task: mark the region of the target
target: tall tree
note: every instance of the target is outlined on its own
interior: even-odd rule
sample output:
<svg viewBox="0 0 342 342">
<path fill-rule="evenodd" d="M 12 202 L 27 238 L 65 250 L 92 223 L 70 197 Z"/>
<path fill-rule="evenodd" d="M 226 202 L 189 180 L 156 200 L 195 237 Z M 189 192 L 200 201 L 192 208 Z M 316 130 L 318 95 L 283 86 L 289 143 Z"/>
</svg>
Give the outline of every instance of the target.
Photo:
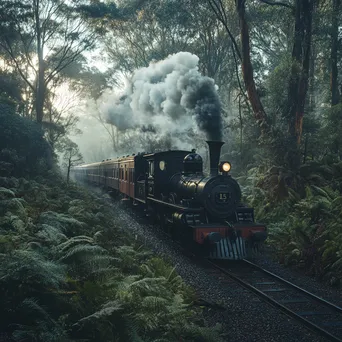
<svg viewBox="0 0 342 342">
<path fill-rule="evenodd" d="M 33 96 L 36 121 L 41 124 L 44 117 L 44 108 L 50 83 L 56 78 L 61 71 L 75 61 L 85 51 L 91 48 L 94 43 L 94 34 L 89 32 L 84 24 L 84 22 L 76 12 L 76 8 L 67 1 L 61 0 L 0 0 L 0 28 L 3 32 L 0 38 L 0 45 L 6 52 L 12 64 L 17 70 L 29 88 Z"/>
<path fill-rule="evenodd" d="M 252 63 L 251 64 L 250 45 L 249 29 L 245 14 L 245 0 L 236 0 L 236 7 L 239 18 L 240 26 L 241 48 L 242 68 L 242 72 L 244 81 L 248 96 L 250 102 L 256 119 L 261 126 L 264 132 L 268 129 L 267 120 L 267 116 L 262 103 L 259 95 L 257 91 L 254 79 Z"/>
<path fill-rule="evenodd" d="M 276 1 L 260 0 L 259 2 L 272 6 L 280 6 L 293 11 L 295 15 L 294 26 L 294 34 L 292 54 L 292 65 L 288 88 L 288 99 L 284 114 L 287 119 L 291 153 L 287 159 L 287 163 L 290 168 L 294 169 L 299 166 L 299 149 L 302 133 L 302 128 L 306 96 L 308 85 L 309 74 L 310 52 L 312 32 L 312 20 L 314 5 L 316 0 L 295 0 L 295 6 L 287 2 Z M 208 0 L 209 5 L 215 13 L 218 20 L 222 22 L 230 37 L 236 50 L 237 54 L 241 61 L 241 68 L 245 86 L 254 115 L 257 121 L 261 126 L 261 130 L 268 133 L 270 129 L 268 122 L 268 118 L 255 83 L 251 58 L 250 33 L 246 17 L 246 6 L 247 0 L 235 0 L 236 9 L 240 24 L 241 52 L 238 45 L 230 31 L 227 20 L 226 2 L 222 0 Z"/>
<path fill-rule="evenodd" d="M 256 88 L 250 54 L 250 46 L 249 29 L 245 15 L 245 4 L 246 0 L 236 0 L 235 3 L 239 19 L 241 44 L 241 50 L 228 25 L 228 17 L 226 9 L 226 3 L 222 0 L 208 0 L 209 5 L 219 20 L 225 28 L 233 44 L 236 54 L 241 62 L 242 72 L 244 82 L 250 104 L 251 104 L 254 116 L 265 134 L 268 130 L 267 116 Z"/>
<path fill-rule="evenodd" d="M 309 82 L 309 72 L 311 48 L 312 30 L 312 22 L 315 0 L 296 0 L 295 5 L 295 22 L 294 41 L 292 53 L 292 64 L 290 80 L 288 87 L 288 106 L 286 116 L 288 117 L 289 129 L 289 134 L 292 142 L 295 146 L 300 144 L 302 135 L 303 122 L 305 101 Z"/>
<path fill-rule="evenodd" d="M 338 35 L 339 31 L 339 26 L 340 22 L 339 21 L 341 6 L 341 0 L 332 0 L 332 10 L 331 33 L 331 53 L 330 57 L 331 61 L 331 105 L 334 106 L 340 102 L 340 97 L 338 79 L 338 61 L 339 39 Z"/>
</svg>

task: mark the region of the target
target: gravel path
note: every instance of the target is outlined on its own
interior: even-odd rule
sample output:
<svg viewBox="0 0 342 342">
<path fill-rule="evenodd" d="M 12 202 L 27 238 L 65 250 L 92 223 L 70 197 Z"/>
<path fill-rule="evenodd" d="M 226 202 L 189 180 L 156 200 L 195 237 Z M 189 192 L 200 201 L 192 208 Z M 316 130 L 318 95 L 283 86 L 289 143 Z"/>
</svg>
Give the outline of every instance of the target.
<svg viewBox="0 0 342 342">
<path fill-rule="evenodd" d="M 132 213 L 131 209 L 126 207 L 119 201 L 110 201 L 113 213 L 121 227 L 128 229 L 158 255 L 169 261 L 176 269 L 185 282 L 195 288 L 200 299 L 213 304 L 204 309 L 204 318 L 210 325 L 221 324 L 226 337 L 226 341 L 234 342 L 271 341 L 279 342 L 302 341 L 312 342 L 321 341 L 327 341 L 327 339 L 317 336 L 292 319 L 271 306 L 263 302 L 256 296 L 232 281 L 220 276 L 215 272 L 205 269 L 189 256 L 185 256 L 181 248 L 156 228 Z M 290 269 L 285 269 L 275 262 L 259 259 L 259 265 L 290 280 L 303 287 L 336 303 L 340 293 L 324 288 L 313 280 L 307 277 L 300 277 L 292 273 Z"/>
</svg>

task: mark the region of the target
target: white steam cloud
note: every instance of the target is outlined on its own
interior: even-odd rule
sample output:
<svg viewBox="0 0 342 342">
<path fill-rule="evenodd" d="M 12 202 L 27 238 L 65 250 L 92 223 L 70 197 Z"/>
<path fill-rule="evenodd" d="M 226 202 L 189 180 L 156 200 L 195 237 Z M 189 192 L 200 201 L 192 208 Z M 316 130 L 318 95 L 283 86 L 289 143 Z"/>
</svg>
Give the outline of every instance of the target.
<svg viewBox="0 0 342 342">
<path fill-rule="evenodd" d="M 190 129 L 196 133 L 204 133 L 209 140 L 220 140 L 222 136 L 221 102 L 218 95 L 216 86 L 213 79 L 201 75 L 198 69 L 199 58 L 195 55 L 187 52 L 180 52 L 158 62 L 153 62 L 148 66 L 135 71 L 122 96 L 111 95 L 107 94 L 101 97 L 98 103 L 98 107 L 105 121 L 116 126 L 118 130 L 123 131 L 132 129 L 144 132 L 148 131 L 159 136 L 170 136 L 179 138 Z"/>
</svg>

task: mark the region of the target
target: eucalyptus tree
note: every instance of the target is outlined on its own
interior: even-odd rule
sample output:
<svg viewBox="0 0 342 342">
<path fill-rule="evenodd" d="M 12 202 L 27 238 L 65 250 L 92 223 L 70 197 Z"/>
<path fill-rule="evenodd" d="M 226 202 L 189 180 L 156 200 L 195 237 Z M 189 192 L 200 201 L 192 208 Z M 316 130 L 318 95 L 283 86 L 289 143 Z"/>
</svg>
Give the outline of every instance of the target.
<svg viewBox="0 0 342 342">
<path fill-rule="evenodd" d="M 288 154 L 285 162 L 290 169 L 297 169 L 300 163 L 299 156 L 299 149 L 302 136 L 302 130 L 304 110 L 309 78 L 310 53 L 312 33 L 312 21 L 316 0 L 275 1 L 263 0 L 259 0 L 259 6 L 279 6 L 293 14 L 292 26 L 293 28 L 293 36 L 291 58 L 291 67 L 288 80 L 287 89 L 287 100 L 282 114 L 286 121 L 288 126 L 287 135 L 288 146 L 291 152 Z M 231 32 L 227 18 L 227 3 L 231 3 L 231 1 L 217 0 L 208 0 L 208 3 L 220 22 L 224 25 L 234 45 L 237 54 L 241 62 L 241 66 L 244 83 L 255 118 L 260 127 L 261 131 L 267 136 L 271 136 L 272 129 L 270 125 L 269 115 L 262 102 L 255 81 L 255 77 L 251 55 L 251 45 L 249 21 L 246 11 L 246 6 L 256 5 L 255 1 L 235 0 L 235 8 L 240 25 L 240 42 L 239 44 Z"/>
<path fill-rule="evenodd" d="M 77 12 L 77 3 L 63 0 L 0 0 L 0 28 L 2 33 L 0 37 L 0 46 L 6 53 L 12 67 L 16 69 L 29 89 L 33 99 L 36 120 L 40 125 L 44 119 L 44 111 L 49 88 L 63 70 L 80 57 L 83 52 L 92 48 L 94 44 L 94 33 L 89 31 L 85 25 L 83 20 Z"/>
</svg>

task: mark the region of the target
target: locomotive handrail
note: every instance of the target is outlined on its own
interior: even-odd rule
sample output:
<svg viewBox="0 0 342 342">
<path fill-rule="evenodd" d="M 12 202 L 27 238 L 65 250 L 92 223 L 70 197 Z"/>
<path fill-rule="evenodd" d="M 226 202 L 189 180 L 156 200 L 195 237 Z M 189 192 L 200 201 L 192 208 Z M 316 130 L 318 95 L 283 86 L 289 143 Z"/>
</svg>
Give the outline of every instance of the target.
<svg viewBox="0 0 342 342">
<path fill-rule="evenodd" d="M 147 201 L 148 200 L 164 205 L 168 206 L 175 209 L 180 210 L 184 212 L 200 212 L 204 210 L 204 208 L 203 207 L 199 208 L 191 208 L 179 206 L 174 204 L 162 201 L 151 197 L 147 197 Z"/>
</svg>

